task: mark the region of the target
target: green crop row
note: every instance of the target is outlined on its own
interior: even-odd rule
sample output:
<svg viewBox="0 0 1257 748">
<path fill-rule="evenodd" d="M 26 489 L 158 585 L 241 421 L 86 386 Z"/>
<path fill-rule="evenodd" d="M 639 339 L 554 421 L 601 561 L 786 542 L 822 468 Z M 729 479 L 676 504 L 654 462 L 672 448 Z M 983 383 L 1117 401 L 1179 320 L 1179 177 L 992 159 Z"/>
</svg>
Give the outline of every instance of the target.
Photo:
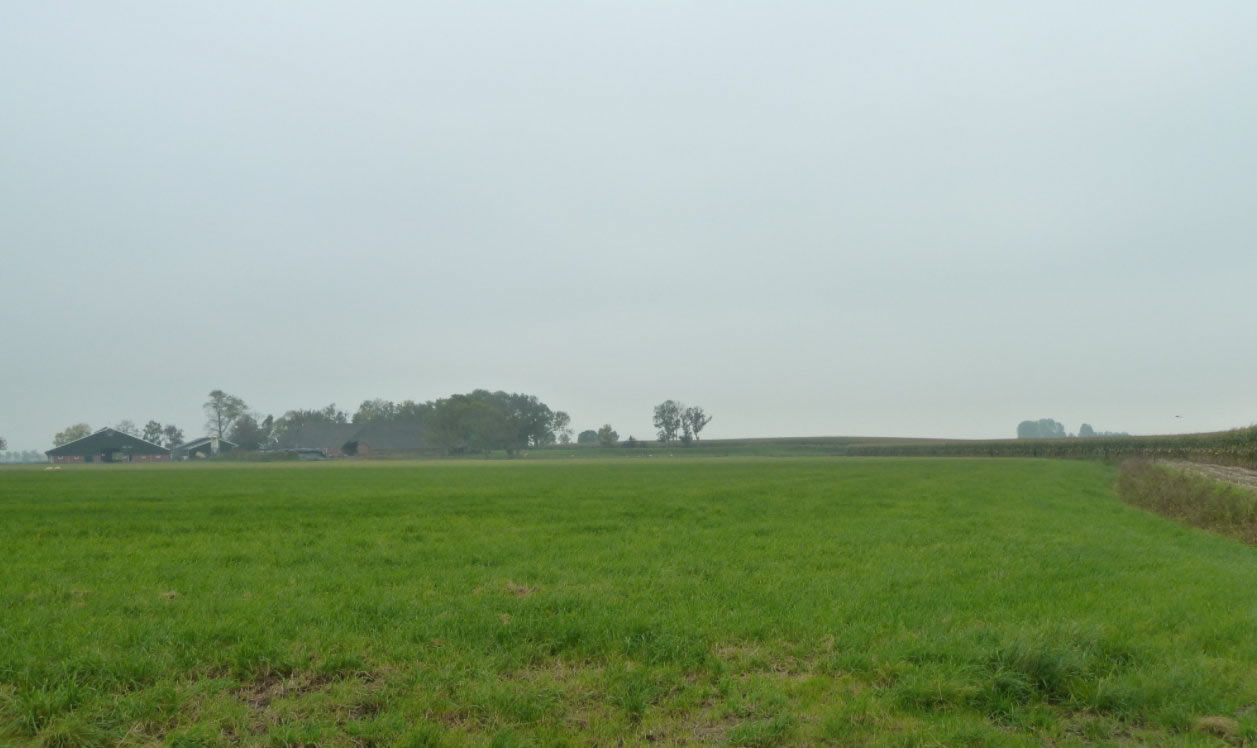
<svg viewBox="0 0 1257 748">
<path fill-rule="evenodd" d="M 1089 459 L 1108 461 L 1132 458 L 1193 461 L 1257 467 L 1257 426 L 1221 432 L 1163 436 L 1040 439 L 941 441 L 848 445 L 844 454 L 851 456 L 1023 457 Z"/>
</svg>

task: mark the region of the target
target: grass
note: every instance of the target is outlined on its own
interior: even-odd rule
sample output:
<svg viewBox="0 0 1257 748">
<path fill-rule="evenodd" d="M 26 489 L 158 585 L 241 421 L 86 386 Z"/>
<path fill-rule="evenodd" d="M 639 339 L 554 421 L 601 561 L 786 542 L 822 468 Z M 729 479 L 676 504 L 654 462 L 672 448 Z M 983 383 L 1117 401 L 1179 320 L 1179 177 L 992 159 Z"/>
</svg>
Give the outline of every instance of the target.
<svg viewBox="0 0 1257 748">
<path fill-rule="evenodd" d="M 1179 467 L 1154 463 L 1142 460 L 1130 460 L 1121 464 L 1116 488 L 1118 495 L 1126 502 L 1161 514 L 1177 521 L 1242 541 L 1250 545 L 1257 545 L 1257 492 L 1239 486 L 1186 471 Z"/>
<path fill-rule="evenodd" d="M 0 741 L 21 745 L 531 745 L 631 743 L 989 745 L 1106 742 L 1189 744 L 1257 740 L 1257 639 L 1252 635 L 1257 557 L 1252 549 L 1126 506 L 1111 493 L 1114 472 L 1099 463 L 1020 460 L 731 459 L 649 460 L 122 466 L 0 471 L 0 542 L 6 550 L 0 597 Z"/>
</svg>

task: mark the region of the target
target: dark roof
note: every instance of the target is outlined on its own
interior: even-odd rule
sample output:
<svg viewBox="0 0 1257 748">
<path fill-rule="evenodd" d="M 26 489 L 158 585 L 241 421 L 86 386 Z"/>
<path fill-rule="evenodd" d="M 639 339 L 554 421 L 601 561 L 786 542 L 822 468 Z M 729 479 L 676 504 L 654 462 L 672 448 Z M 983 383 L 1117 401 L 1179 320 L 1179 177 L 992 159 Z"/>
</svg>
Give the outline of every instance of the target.
<svg viewBox="0 0 1257 748">
<path fill-rule="evenodd" d="M 426 430 L 421 423 L 376 423 L 372 424 L 309 424 L 286 432 L 277 439 L 276 448 L 283 449 L 314 448 L 319 449 L 341 449 L 347 442 L 356 441 L 378 451 L 405 451 L 422 449 L 428 446 L 426 439 Z"/>
<path fill-rule="evenodd" d="M 353 439 L 368 446 L 371 450 L 382 451 L 403 451 L 423 449 L 428 446 L 426 440 L 426 430 L 422 423 L 377 423 L 362 426 Z"/>
<path fill-rule="evenodd" d="M 128 454 L 151 455 L 170 454 L 170 450 L 161 446 L 106 426 L 90 435 L 49 450 L 44 453 L 49 457 L 68 456 L 88 456 L 100 454 L 109 451 L 120 451 Z"/>
<path fill-rule="evenodd" d="M 307 424 L 298 428 L 284 431 L 277 440 L 277 447 L 283 449 L 309 448 L 324 449 L 339 449 L 347 442 L 352 440 L 357 432 L 361 429 L 361 425 L 349 424 Z"/>
</svg>

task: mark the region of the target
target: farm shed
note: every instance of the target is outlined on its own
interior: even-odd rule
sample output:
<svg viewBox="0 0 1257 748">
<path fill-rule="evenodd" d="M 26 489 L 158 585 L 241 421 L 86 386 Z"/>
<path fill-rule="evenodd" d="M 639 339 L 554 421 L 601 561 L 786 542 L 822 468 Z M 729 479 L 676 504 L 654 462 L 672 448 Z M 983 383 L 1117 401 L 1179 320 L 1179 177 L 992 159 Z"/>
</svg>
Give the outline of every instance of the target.
<svg viewBox="0 0 1257 748">
<path fill-rule="evenodd" d="M 169 461 L 171 452 L 169 449 L 123 432 L 107 427 L 99 430 L 90 435 L 44 452 L 54 463 L 133 462 Z"/>
<path fill-rule="evenodd" d="M 286 431 L 277 438 L 276 448 L 283 450 L 316 449 L 322 451 L 329 456 L 342 456 L 344 444 L 353 440 L 354 436 L 362 427 L 355 424 L 308 424 L 298 428 Z"/>
<path fill-rule="evenodd" d="M 426 433 L 422 424 L 400 423 L 377 423 L 373 424 L 310 424 L 285 433 L 279 437 L 276 447 L 280 449 L 317 449 L 332 457 L 344 456 L 348 445 L 352 454 L 364 455 L 371 454 L 416 452 L 427 448 Z"/>
<path fill-rule="evenodd" d="M 172 458 L 177 459 L 207 457 L 235 449 L 238 445 L 228 440 L 206 436 L 191 441 L 175 447 L 172 452 Z"/>
<path fill-rule="evenodd" d="M 365 425 L 350 439 L 357 444 L 357 455 L 364 456 L 369 454 L 417 452 L 427 448 L 426 431 L 421 423 L 378 423 Z"/>
</svg>

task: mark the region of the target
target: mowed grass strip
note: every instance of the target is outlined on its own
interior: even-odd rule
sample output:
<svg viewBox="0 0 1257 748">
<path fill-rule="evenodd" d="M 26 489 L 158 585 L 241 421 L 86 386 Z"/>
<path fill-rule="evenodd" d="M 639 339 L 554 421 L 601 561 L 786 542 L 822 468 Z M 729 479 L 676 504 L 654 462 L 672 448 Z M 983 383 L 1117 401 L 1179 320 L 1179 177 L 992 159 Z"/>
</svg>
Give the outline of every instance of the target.
<svg viewBox="0 0 1257 748">
<path fill-rule="evenodd" d="M 0 739 L 17 744 L 524 745 L 703 742 L 725 744 L 1027 744 L 1101 741 L 1191 744 L 1257 738 L 1257 592 L 1254 550 L 1123 505 L 1112 496 L 1112 470 L 1093 463 L 1008 460 L 767 459 L 313 465 L 0 470 Z"/>
</svg>

